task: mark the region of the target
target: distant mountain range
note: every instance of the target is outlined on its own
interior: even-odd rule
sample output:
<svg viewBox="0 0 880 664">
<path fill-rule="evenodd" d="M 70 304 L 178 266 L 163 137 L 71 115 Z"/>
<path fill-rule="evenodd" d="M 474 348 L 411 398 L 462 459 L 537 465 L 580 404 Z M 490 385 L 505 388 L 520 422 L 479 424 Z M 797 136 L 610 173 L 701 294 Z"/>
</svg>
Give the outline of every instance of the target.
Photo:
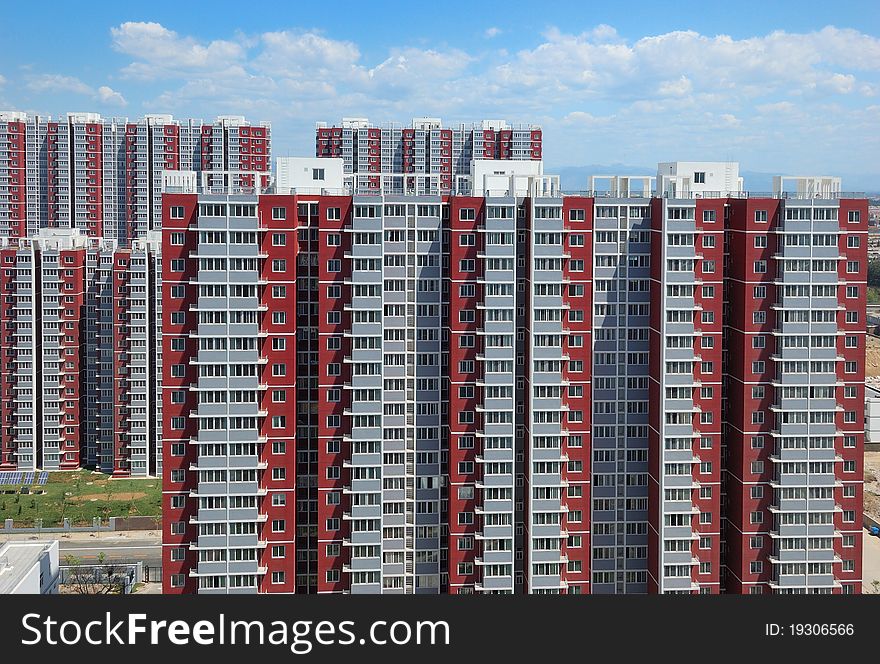
<svg viewBox="0 0 880 664">
<path fill-rule="evenodd" d="M 545 165 L 545 173 L 560 175 L 561 188 L 565 191 L 586 191 L 589 187 L 588 180 L 590 175 L 656 175 L 656 167 L 641 167 L 618 164 L 608 165 L 591 164 L 583 166 L 555 167 Z M 880 174 L 840 174 L 844 191 L 864 192 L 871 197 L 880 197 Z M 752 171 L 741 171 L 744 182 L 744 189 L 748 191 L 769 192 L 772 188 L 772 177 L 780 173 L 768 173 Z"/>
</svg>

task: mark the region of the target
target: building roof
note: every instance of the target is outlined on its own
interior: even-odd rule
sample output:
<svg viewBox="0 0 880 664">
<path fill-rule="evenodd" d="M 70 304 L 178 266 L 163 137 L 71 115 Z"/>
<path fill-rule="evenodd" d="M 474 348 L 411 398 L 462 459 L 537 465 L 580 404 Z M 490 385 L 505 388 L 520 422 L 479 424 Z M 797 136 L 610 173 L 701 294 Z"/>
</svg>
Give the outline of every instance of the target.
<svg viewBox="0 0 880 664">
<path fill-rule="evenodd" d="M 48 551 L 54 545 L 54 541 L 26 542 L 18 542 L 12 541 L 0 545 L 0 595 L 13 593 L 25 577 Z"/>
</svg>

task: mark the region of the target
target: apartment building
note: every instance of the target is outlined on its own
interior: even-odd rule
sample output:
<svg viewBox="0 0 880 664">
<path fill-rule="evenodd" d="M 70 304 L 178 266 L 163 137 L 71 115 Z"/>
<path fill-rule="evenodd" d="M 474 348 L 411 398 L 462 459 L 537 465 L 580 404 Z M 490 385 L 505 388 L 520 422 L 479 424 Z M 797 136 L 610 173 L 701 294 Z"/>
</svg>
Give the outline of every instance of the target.
<svg viewBox="0 0 880 664">
<path fill-rule="evenodd" d="M 156 368 L 162 358 L 149 350 L 156 345 L 155 303 L 152 298 L 157 248 L 147 240 L 136 241 L 128 248 L 119 248 L 115 241 L 94 239 L 76 229 L 44 229 L 30 238 L 0 238 L 2 301 L 0 312 L 3 389 L 0 464 L 5 469 L 27 470 L 65 470 L 88 466 L 121 476 L 143 476 L 156 474 L 157 435 Z"/>
<path fill-rule="evenodd" d="M 206 187 L 166 197 L 163 278 L 165 489 L 171 519 L 164 534 L 168 592 L 565 593 L 859 592 L 861 568 L 856 516 L 860 505 L 863 383 L 866 201 L 843 194 L 834 178 L 779 179 L 767 195 L 743 192 L 737 164 L 702 162 L 661 163 L 656 177 L 594 177 L 591 197 L 563 195 L 554 176 L 503 164 L 480 175 L 476 160 L 460 191 L 446 193 L 443 174 L 344 173 L 344 159 L 319 159 L 287 164 L 284 186 L 263 195 Z"/>
<path fill-rule="evenodd" d="M 267 185 L 270 166 L 271 130 L 269 123 L 250 124 L 243 116 L 220 116 L 210 123 L 192 119 L 176 120 L 171 115 L 149 115 L 131 122 L 126 118 L 105 118 L 95 113 L 69 113 L 62 119 L 10 111 L 0 112 L 0 236 L 27 238 L 44 228 L 75 228 L 92 237 L 117 240 L 121 247 L 161 226 L 162 173 L 169 170 L 224 171 L 215 181 L 222 186 L 230 179 L 237 186 Z M 266 172 L 267 176 L 241 176 L 237 171 Z"/>
<path fill-rule="evenodd" d="M 381 190 L 378 173 L 418 173 L 439 175 L 439 185 L 444 191 L 455 188 L 456 176 L 469 174 L 472 160 L 542 161 L 542 129 L 533 125 L 511 125 L 503 120 L 484 120 L 478 123 L 445 127 L 439 118 L 414 118 L 409 127 L 395 125 L 379 126 L 372 124 L 365 118 L 343 118 L 339 125 L 329 126 L 325 122 L 316 125 L 316 158 L 343 158 L 345 174 L 368 174 L 369 188 Z"/>
<path fill-rule="evenodd" d="M 867 202 L 840 194 L 840 180 L 829 178 L 793 178 L 791 185 L 777 178 L 772 194 L 730 200 L 727 229 L 725 384 L 726 586 L 728 592 L 746 593 L 861 592 L 861 531 L 864 425 L 865 306 L 867 263 Z"/>
</svg>

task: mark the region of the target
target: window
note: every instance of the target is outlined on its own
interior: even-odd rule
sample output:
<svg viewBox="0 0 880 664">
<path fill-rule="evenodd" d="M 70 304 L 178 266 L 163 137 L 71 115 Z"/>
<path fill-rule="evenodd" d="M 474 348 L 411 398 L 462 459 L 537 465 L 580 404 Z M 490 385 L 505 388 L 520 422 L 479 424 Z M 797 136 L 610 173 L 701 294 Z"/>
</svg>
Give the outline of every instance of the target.
<svg viewBox="0 0 880 664">
<path fill-rule="evenodd" d="M 695 172 L 694 174 L 694 178 L 693 182 L 696 184 L 705 184 L 705 172 Z"/>
<path fill-rule="evenodd" d="M 170 219 L 184 219 L 184 206 L 170 206 Z"/>
<path fill-rule="evenodd" d="M 767 248 L 767 235 L 755 235 L 754 238 L 754 248 Z"/>
<path fill-rule="evenodd" d="M 170 233 L 170 244 L 179 246 L 184 245 L 185 241 L 185 234 L 181 232 Z"/>
<path fill-rule="evenodd" d="M 768 210 L 756 210 L 754 220 L 758 223 L 766 223 L 768 220 Z"/>
<path fill-rule="evenodd" d="M 329 220 L 341 220 L 341 209 L 337 207 L 333 207 L 331 208 L 327 208 L 326 213 L 326 218 Z"/>
<path fill-rule="evenodd" d="M 286 246 L 286 233 L 273 233 L 272 238 L 272 246 Z"/>
</svg>

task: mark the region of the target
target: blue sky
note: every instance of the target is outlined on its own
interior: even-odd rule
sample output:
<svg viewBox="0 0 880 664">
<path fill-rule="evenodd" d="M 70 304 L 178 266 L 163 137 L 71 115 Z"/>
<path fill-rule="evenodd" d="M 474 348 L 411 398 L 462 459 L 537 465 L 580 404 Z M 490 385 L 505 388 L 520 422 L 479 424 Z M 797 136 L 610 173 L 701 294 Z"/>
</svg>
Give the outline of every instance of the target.
<svg viewBox="0 0 880 664">
<path fill-rule="evenodd" d="M 419 115 L 442 117 L 448 124 L 488 117 L 544 125 L 547 167 L 589 164 L 652 166 L 658 161 L 677 159 L 735 159 L 752 171 L 844 175 L 862 187 L 865 173 L 880 187 L 880 12 L 875 2 L 765 2 L 602 2 L 288 3 L 104 3 L 74 4 L 15 3 L 4 7 L 0 33 L 0 108 L 55 114 L 75 110 L 134 117 L 153 111 L 209 119 L 220 113 L 235 113 L 273 122 L 275 154 L 312 154 L 315 121 L 336 121 L 344 115 L 366 116 L 375 122 L 406 122 Z"/>
</svg>

